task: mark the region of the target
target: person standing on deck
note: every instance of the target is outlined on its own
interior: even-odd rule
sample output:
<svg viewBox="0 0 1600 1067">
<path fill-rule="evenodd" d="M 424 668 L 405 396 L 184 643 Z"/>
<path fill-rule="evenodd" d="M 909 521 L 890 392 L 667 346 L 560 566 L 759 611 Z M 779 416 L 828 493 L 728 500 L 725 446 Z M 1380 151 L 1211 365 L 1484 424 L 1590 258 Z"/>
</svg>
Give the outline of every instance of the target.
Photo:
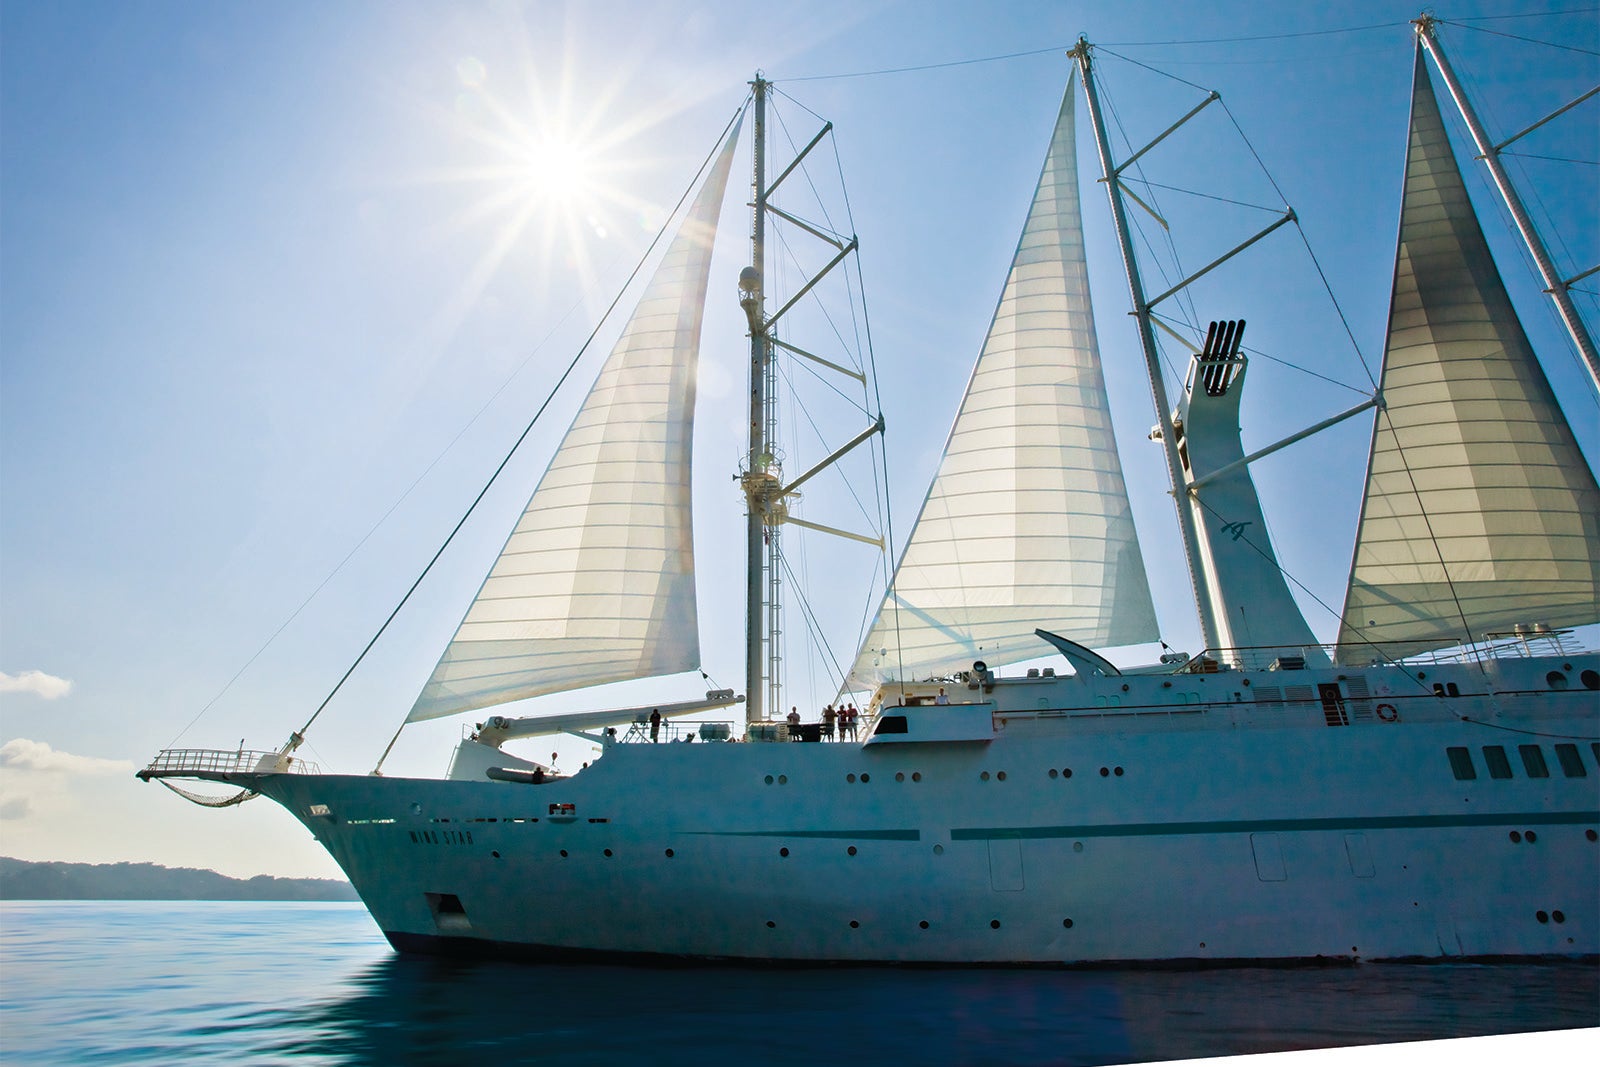
<svg viewBox="0 0 1600 1067">
<path fill-rule="evenodd" d="M 659 709 L 653 709 L 649 718 L 650 728 L 650 739 L 652 743 L 657 743 L 661 721 L 661 717 Z"/>
</svg>

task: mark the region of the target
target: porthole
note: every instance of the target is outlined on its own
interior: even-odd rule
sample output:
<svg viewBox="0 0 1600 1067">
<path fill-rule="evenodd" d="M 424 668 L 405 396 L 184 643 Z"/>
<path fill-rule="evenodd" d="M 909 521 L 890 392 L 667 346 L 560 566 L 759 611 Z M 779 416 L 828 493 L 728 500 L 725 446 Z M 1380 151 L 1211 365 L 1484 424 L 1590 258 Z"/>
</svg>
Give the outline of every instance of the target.
<svg viewBox="0 0 1600 1067">
<path fill-rule="evenodd" d="M 1082 841 L 1076 841 L 1073 845 L 1073 851 L 1076 853 L 1081 853 L 1084 847 Z"/>
<path fill-rule="evenodd" d="M 672 858 L 674 855 L 674 850 L 670 848 L 666 848 L 664 854 L 668 858 Z"/>
<path fill-rule="evenodd" d="M 1509 840 L 1513 843 L 1520 843 L 1522 840 L 1522 836 L 1520 832 L 1514 830 L 1509 832 Z"/>
<path fill-rule="evenodd" d="M 896 782 L 904 782 L 905 776 L 903 772 L 897 772 L 895 776 Z"/>
<path fill-rule="evenodd" d="M 1059 776 L 1059 772 L 1056 769 L 1052 768 L 1047 772 L 1050 779 L 1055 779 Z"/>
<path fill-rule="evenodd" d="M 1551 917 L 1553 921 L 1559 924 L 1564 923 L 1565 919 L 1564 913 L 1558 909 L 1551 912 Z"/>
<path fill-rule="evenodd" d="M 767 928 L 771 929 L 775 928 L 776 924 L 775 921 L 769 920 L 766 923 Z"/>
<path fill-rule="evenodd" d="M 1581 682 L 1586 689 L 1593 690 L 1600 689 L 1600 672 L 1590 669 L 1585 669 L 1580 676 Z"/>
<path fill-rule="evenodd" d="M 857 853 L 857 847 L 852 845 L 847 848 L 847 854 L 850 856 L 855 856 Z"/>
<path fill-rule="evenodd" d="M 786 775 L 781 774 L 777 777 L 778 784 L 787 784 L 787 779 Z"/>
<path fill-rule="evenodd" d="M 997 919 L 991 920 L 990 925 L 992 929 L 999 929 L 1001 926 L 1001 922 Z"/>
<path fill-rule="evenodd" d="M 1559 691 L 1566 690 L 1569 685 L 1569 681 L 1567 677 L 1563 672 L 1557 671 L 1549 671 L 1546 676 L 1546 680 L 1547 684 L 1550 689 Z"/>
<path fill-rule="evenodd" d="M 771 775 L 766 775 L 764 779 L 765 784 L 770 785 L 774 783 L 774 777 Z"/>
<path fill-rule="evenodd" d="M 928 929 L 930 924 L 927 920 L 923 920 L 919 922 L 919 927 L 924 930 Z"/>
<path fill-rule="evenodd" d="M 1114 775 L 1119 777 L 1124 775 L 1124 768 L 1120 766 L 1114 767 Z"/>
<path fill-rule="evenodd" d="M 936 855 L 941 855 L 945 852 L 942 844 L 936 844 L 933 848 L 933 853 Z"/>
<path fill-rule="evenodd" d="M 612 849 L 606 848 L 603 853 L 608 858 L 613 856 Z"/>
<path fill-rule="evenodd" d="M 913 772 L 912 777 L 912 782 L 920 782 L 922 777 L 920 772 Z"/>
<path fill-rule="evenodd" d="M 1530 830 L 1525 832 L 1524 836 L 1526 841 L 1531 844 L 1537 842 L 1537 835 L 1535 831 Z"/>
<path fill-rule="evenodd" d="M 789 849 L 786 847 L 781 847 L 779 851 L 780 857 L 789 857 Z"/>
<path fill-rule="evenodd" d="M 1542 924 L 1547 924 L 1549 920 L 1549 915 L 1543 910 L 1536 911 L 1536 920 Z"/>
<path fill-rule="evenodd" d="M 1597 834 L 1596 830 L 1591 828 L 1591 829 L 1586 830 L 1585 835 L 1590 842 L 1594 842 L 1600 839 L 1600 834 Z"/>
<path fill-rule="evenodd" d="M 1072 928 L 1074 924 L 1072 918 L 1065 918 L 1063 921 L 1063 927 L 1068 929 Z"/>
<path fill-rule="evenodd" d="M 997 780 L 1003 781 L 1006 780 L 1006 771 L 999 771 L 996 776 Z"/>
<path fill-rule="evenodd" d="M 870 782 L 870 777 L 868 773 L 863 772 L 860 776 L 860 782 L 864 784 Z"/>
<path fill-rule="evenodd" d="M 568 853 L 566 849 L 561 849 L 559 855 L 564 858 L 568 857 Z"/>
<path fill-rule="evenodd" d="M 990 779 L 990 775 L 988 771 L 984 771 L 980 773 L 980 780 L 984 781 L 988 781 Z"/>
<path fill-rule="evenodd" d="M 1061 773 L 1063 778 L 1071 778 L 1073 774 L 1072 770 L 1069 768 L 1064 768 Z"/>
<path fill-rule="evenodd" d="M 498 850 L 491 851 L 491 856 L 497 859 L 502 857 Z"/>
<path fill-rule="evenodd" d="M 856 780 L 856 775 L 853 773 L 849 773 L 847 776 L 847 782 L 853 784 Z"/>
<path fill-rule="evenodd" d="M 851 920 L 849 924 L 852 929 L 856 929 L 859 928 L 859 921 L 855 920 Z"/>
<path fill-rule="evenodd" d="M 1109 777 L 1110 772 L 1108 767 L 1103 766 L 1099 769 L 1099 773 L 1101 777 Z"/>
</svg>

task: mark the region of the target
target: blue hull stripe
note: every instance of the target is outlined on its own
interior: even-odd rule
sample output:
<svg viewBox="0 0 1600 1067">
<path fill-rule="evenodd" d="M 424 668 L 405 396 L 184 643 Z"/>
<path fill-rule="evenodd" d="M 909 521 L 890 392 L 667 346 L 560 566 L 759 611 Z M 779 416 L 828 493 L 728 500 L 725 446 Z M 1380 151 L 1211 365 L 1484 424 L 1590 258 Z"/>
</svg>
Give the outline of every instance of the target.
<svg viewBox="0 0 1600 1067">
<path fill-rule="evenodd" d="M 916 841 L 921 839 L 920 831 L 914 830 L 774 830 L 752 831 L 683 831 L 694 836 L 751 837 L 819 839 Z"/>
<path fill-rule="evenodd" d="M 1336 831 L 1513 826 L 1513 827 L 1600 824 L 1600 811 L 1554 813 L 1536 812 L 1509 814 L 1290 819 L 1112 824 L 1069 826 L 956 828 L 951 830 L 951 840 L 1022 839 L 1206 835 L 1265 832 Z"/>
</svg>

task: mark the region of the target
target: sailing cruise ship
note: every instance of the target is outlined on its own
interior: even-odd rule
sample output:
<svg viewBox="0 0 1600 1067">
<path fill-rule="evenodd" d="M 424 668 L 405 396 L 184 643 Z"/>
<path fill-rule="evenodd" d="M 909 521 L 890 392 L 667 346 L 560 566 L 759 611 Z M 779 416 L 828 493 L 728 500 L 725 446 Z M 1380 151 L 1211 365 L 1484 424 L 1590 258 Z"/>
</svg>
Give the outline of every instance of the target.
<svg viewBox="0 0 1600 1067">
<path fill-rule="evenodd" d="M 515 700 L 700 668 L 689 498 L 695 366 L 714 235 L 742 121 L 729 124 L 671 246 L 406 721 L 469 715 L 475 720 L 442 779 L 320 773 L 297 755 L 304 727 L 276 752 L 165 750 L 139 773 L 202 803 L 224 805 L 266 795 L 303 823 L 343 869 L 395 949 L 550 959 L 649 958 L 783 962 L 1049 964 L 1596 956 L 1600 942 L 1600 654 L 1579 649 L 1572 629 L 1600 622 L 1600 489 L 1507 297 L 1451 150 L 1429 63 L 1480 134 L 1426 17 L 1419 33 L 1382 381 L 1368 400 L 1340 416 L 1374 420 L 1366 487 L 1337 644 L 1318 642 L 1278 563 L 1248 465 L 1239 410 L 1251 360 L 1240 318 L 1199 323 L 1180 393 L 1168 397 L 1155 335 L 1173 328 L 1157 309 L 1220 260 L 1159 295 L 1143 283 L 1127 212 L 1147 209 L 1121 176 L 1148 148 L 1114 161 L 1098 95 L 1093 47 L 1081 40 L 1016 253 L 933 482 L 838 698 L 862 703 L 859 732 L 812 744 L 826 726 L 792 727 L 773 681 L 775 547 L 802 482 L 775 457 L 771 365 L 777 348 L 819 361 L 785 333 L 787 305 L 769 305 L 764 227 L 794 166 L 769 174 L 764 124 L 770 83 L 757 76 L 745 116 L 755 126 L 751 265 L 738 280 L 750 338 L 749 452 L 737 477 L 748 506 L 746 687 L 708 690 L 704 700 L 516 717 L 495 710 Z M 1160 640 L 1115 439 L 1088 289 L 1078 153 L 1080 91 L 1099 185 L 1108 193 L 1205 647 L 1131 669 L 1096 651 Z M 595 762 L 570 775 L 505 750 L 508 741 L 565 732 L 603 746 Z M 837 251 L 825 271 L 855 251 L 855 237 L 809 227 Z M 833 451 L 842 456 L 884 432 L 881 417 Z M 1574 316 L 1575 340 L 1600 388 L 1593 344 Z M 182 781 L 224 783 L 236 792 L 210 798 Z M 1295 219 L 1288 210 L 1246 245 Z"/>
</svg>

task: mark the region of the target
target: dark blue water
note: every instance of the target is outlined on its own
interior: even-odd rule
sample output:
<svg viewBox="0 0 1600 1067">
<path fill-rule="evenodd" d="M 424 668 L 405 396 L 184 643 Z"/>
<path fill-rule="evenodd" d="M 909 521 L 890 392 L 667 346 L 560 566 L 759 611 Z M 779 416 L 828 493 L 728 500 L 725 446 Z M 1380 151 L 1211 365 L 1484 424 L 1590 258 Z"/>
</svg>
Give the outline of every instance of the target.
<svg viewBox="0 0 1600 1067">
<path fill-rule="evenodd" d="M 483 964 L 395 957 L 360 905 L 300 903 L 10 902 L 0 905 L 0 1060 L 7 1064 L 355 1064 L 708 1064 L 1109 1064 L 1600 1026 L 1600 969 L 1592 965 L 1405 965 L 1191 972 L 839 969 L 775 970 Z M 1600 1031 L 1563 1039 L 1575 1060 L 1600 1048 Z"/>
</svg>

